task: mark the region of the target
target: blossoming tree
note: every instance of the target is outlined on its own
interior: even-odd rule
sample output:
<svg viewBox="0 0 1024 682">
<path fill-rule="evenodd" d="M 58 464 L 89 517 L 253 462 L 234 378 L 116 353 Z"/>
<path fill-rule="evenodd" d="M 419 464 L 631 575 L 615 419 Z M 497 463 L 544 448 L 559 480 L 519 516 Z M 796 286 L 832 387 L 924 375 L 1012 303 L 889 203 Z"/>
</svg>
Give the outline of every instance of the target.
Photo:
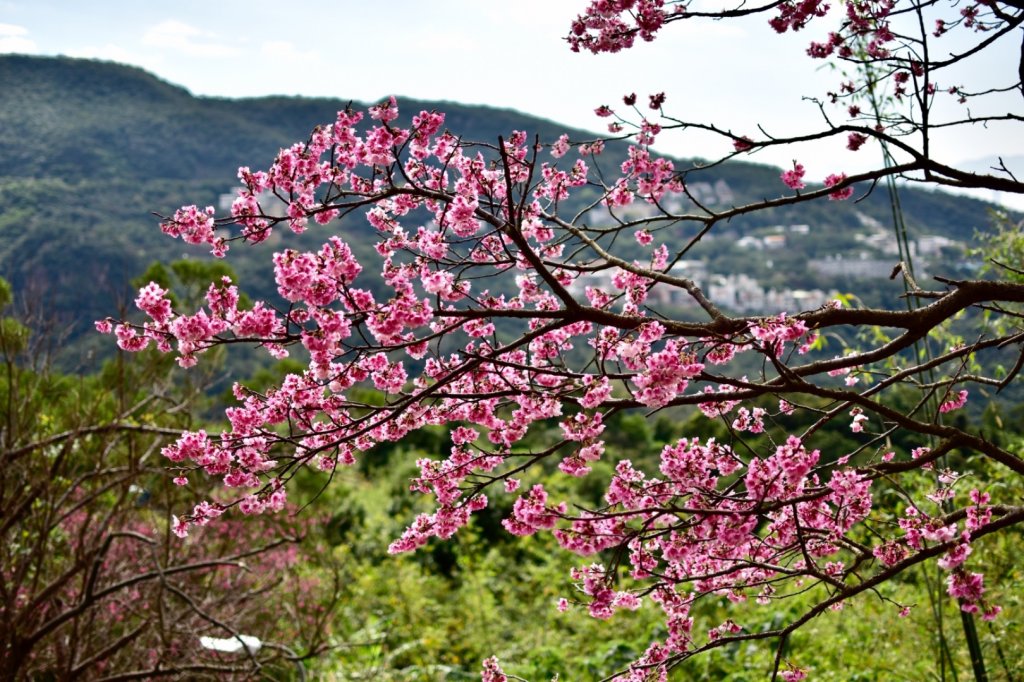
<svg viewBox="0 0 1024 682">
<path fill-rule="evenodd" d="M 415 551 L 431 538 L 449 539 L 496 495 L 515 499 L 504 527 L 512 534 L 552 533 L 568 553 L 614 557 L 614 566 L 580 559 L 578 605 L 598 619 L 649 602 L 664 612 L 665 632 L 620 679 L 665 679 L 669 669 L 697 653 L 743 640 L 783 639 L 808 621 L 918 565 L 937 561 L 963 611 L 994 618 L 998 612 L 970 558 L 974 541 L 1024 521 L 1024 507 L 985 488 L 984 470 L 1024 474 L 1024 460 L 967 425 L 953 425 L 946 414 L 963 409 L 973 385 L 1001 390 L 1015 380 L 1024 358 L 1017 305 L 1024 301 L 1024 285 L 1010 281 L 941 279 L 919 284 L 903 264 L 908 295 L 885 310 L 834 305 L 770 316 L 739 316 L 719 307 L 675 264 L 722 222 L 775 207 L 850 198 L 888 177 L 1021 193 L 1023 186 L 1004 167 L 979 176 L 948 165 L 931 153 L 930 136 L 957 126 L 1022 120 L 1015 114 L 987 114 L 980 103 L 1021 87 L 1015 67 L 1004 87 L 980 93 L 941 80 L 942 71 L 1015 34 L 1024 19 L 1019 2 L 849 1 L 838 19 L 818 0 L 701 9 L 699 1 L 595 0 L 572 25 L 572 49 L 612 53 L 658 36 L 669 24 L 762 13 L 778 33 L 834 23 L 834 31 L 808 48 L 810 57 L 843 61 L 852 74 L 829 98 L 843 108 L 841 124 L 822 103 L 823 128 L 795 138 L 760 137 L 664 116 L 665 95 L 651 95 L 647 111 L 628 95 L 624 110 L 596 109 L 628 143 L 621 165 L 602 168 L 604 141 L 536 140 L 518 130 L 491 141 L 468 141 L 445 129 L 443 113 L 423 110 L 402 125 L 394 98 L 360 112 L 348 108 L 279 155 L 266 170 L 239 169 L 243 187 L 228 216 L 189 205 L 162 222 L 163 231 L 224 256 L 232 244 L 259 245 L 277 231 L 326 230 L 322 249 L 305 253 L 285 247 L 272 255 L 279 299 L 241 308 L 235 282 L 213 282 L 199 311 L 174 310 L 163 288 L 150 283 L 135 300 L 148 321 L 98 322 L 127 351 L 155 345 L 188 368 L 213 346 L 243 342 L 260 346 L 276 359 L 298 351 L 309 367 L 262 394 L 237 385 L 225 432 L 189 432 L 163 452 L 176 471 L 201 470 L 224 481 L 223 494 L 176 518 L 179 536 L 228 512 L 255 514 L 282 510 L 291 478 L 303 467 L 329 472 L 352 464 L 367 450 L 433 424 L 450 429 L 450 451 L 421 461 L 412 487 L 436 503 L 391 544 L 392 553 Z M 820 188 L 807 185 L 799 162 L 781 175 L 778 197 L 722 208 L 708 207 L 687 189 L 690 170 L 652 153 L 651 144 L 669 128 L 696 127 L 727 138 L 731 156 L 822 139 L 854 151 L 873 141 L 884 144 L 886 163 L 866 173 L 834 172 Z M 730 439 L 687 437 L 663 447 L 657 470 L 644 470 L 621 458 L 599 508 L 555 498 L 542 485 L 520 486 L 547 463 L 568 477 L 586 477 L 604 453 L 604 425 L 614 413 L 687 408 L 726 425 Z M 817 599 L 802 615 L 767 631 L 752 631 L 732 620 L 695 626 L 691 607 L 709 594 L 767 603 L 810 589 Z M 993 310 L 1008 322 L 963 343 L 914 352 L 949 321 L 973 310 Z M 337 218 L 364 217 L 376 234 L 376 263 L 358 262 L 344 235 L 329 232 Z M 821 451 L 815 439 L 831 422 L 840 422 L 860 439 L 848 452 Z M 853 336 L 868 328 L 856 351 L 835 357 L 820 350 L 822 335 Z M 519 443 L 530 430 L 556 422 L 561 436 L 537 450 Z M 986 374 L 985 356 L 1012 351 L 1017 364 L 1001 377 Z M 973 103 L 958 119 L 933 116 L 941 96 Z M 700 312 L 685 319 L 661 302 L 668 290 Z M 772 677 L 802 679 L 804 670 L 783 660 L 781 646 Z M 506 679 L 496 660 L 487 661 L 484 679 Z M 810 426 L 792 430 L 794 412 L 809 415 Z M 960 41 L 952 54 L 937 45 L 951 35 Z M 380 400 L 366 403 L 361 386 L 376 388 Z M 969 460 L 972 477 L 949 462 Z M 900 501 L 880 505 L 882 489 Z"/>
<path fill-rule="evenodd" d="M 95 376 L 70 378 L 49 367 L 49 353 L 61 338 L 29 306 L 17 306 L 0 320 L 0 507 L 0 680 L 72 679 L 243 679 L 290 670 L 325 651 L 329 635 L 328 618 L 338 598 L 332 586 L 305 579 L 296 567 L 319 557 L 323 549 L 299 538 L 314 521 L 265 516 L 254 524 L 238 518 L 182 541 L 168 542 L 170 508 L 202 494 L 195 490 L 180 490 L 166 480 L 159 462 L 160 444 L 181 434 L 190 395 L 169 385 L 166 359 L 149 357 L 109 366 Z M 13 297 L 10 286 L 0 278 L 0 311 L 5 312 Z"/>
</svg>

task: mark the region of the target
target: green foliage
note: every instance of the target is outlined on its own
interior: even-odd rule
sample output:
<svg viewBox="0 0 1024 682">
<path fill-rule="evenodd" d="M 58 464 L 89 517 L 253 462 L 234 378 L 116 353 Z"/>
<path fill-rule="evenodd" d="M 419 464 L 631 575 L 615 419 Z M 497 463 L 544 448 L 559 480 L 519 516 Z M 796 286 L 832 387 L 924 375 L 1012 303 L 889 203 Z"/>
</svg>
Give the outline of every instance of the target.
<svg viewBox="0 0 1024 682">
<path fill-rule="evenodd" d="M 980 245 L 971 251 L 971 255 L 982 260 L 981 273 L 1014 282 L 1024 282 L 1024 233 L 1020 219 L 1014 219 L 1004 211 L 990 211 L 991 225 L 987 230 L 977 232 L 976 237 Z M 1003 333 L 1014 325 L 1020 326 L 1020 314 L 1023 306 L 1018 305 L 1011 308 L 1010 312 L 1018 314 L 1016 318 L 1012 315 L 996 315 L 991 309 L 984 312 L 983 323 Z"/>
<path fill-rule="evenodd" d="M 233 268 L 223 261 L 215 260 L 180 259 L 172 262 L 167 266 L 161 261 L 153 261 L 140 276 L 132 279 L 129 283 L 133 289 L 141 288 L 152 282 L 169 291 L 169 298 L 174 308 L 181 309 L 193 309 L 204 304 L 203 298 L 211 282 L 219 282 L 226 277 L 237 283 L 238 276 Z M 251 306 L 247 296 L 240 294 L 239 307 L 244 310 Z"/>
<path fill-rule="evenodd" d="M 29 339 L 31 332 L 25 325 L 15 319 L 7 318 L 3 318 L 0 322 L 0 347 L 6 353 L 14 355 L 21 353 L 27 348 Z"/>
<path fill-rule="evenodd" d="M 992 273 L 1009 280 L 1019 282 L 1024 281 L 1024 272 L 1020 269 L 1024 261 L 1024 233 L 1020 222 L 1014 221 L 1006 211 L 990 211 L 991 226 L 988 230 L 980 232 L 976 236 L 980 244 L 970 255 L 985 259 L 981 271 L 985 273 Z"/>
<path fill-rule="evenodd" d="M 601 679 L 633 660 L 658 632 L 658 607 L 649 603 L 635 613 L 617 613 L 609 624 L 591 619 L 578 604 L 561 614 L 554 606 L 558 597 L 575 598 L 568 572 L 574 565 L 616 562 L 614 552 L 587 558 L 567 556 L 547 534 L 517 539 L 491 529 L 494 520 L 479 515 L 451 541 L 431 544 L 412 555 L 388 556 L 385 548 L 424 507 L 424 501 L 408 492 L 407 483 L 417 472 L 411 461 L 437 453 L 438 443 L 428 440 L 416 445 L 404 441 L 363 473 L 351 469 L 335 472 L 331 487 L 323 489 L 327 474 L 305 476 L 301 487 L 305 496 L 319 495 L 316 506 L 334 511 L 324 530 L 350 579 L 336 635 L 344 644 L 315 667 L 321 677 L 337 680 L 377 679 L 391 682 L 477 680 L 482 659 L 497 654 L 508 672 L 531 681 Z M 940 679 L 941 665 L 938 652 L 938 631 L 928 589 L 944 590 L 945 573 L 930 565 L 817 617 L 792 637 L 783 659 L 808 669 L 814 679 L 871 681 Z M 1024 664 L 1020 622 L 1024 622 L 1024 573 L 1015 559 L 1024 548 L 1020 530 L 979 540 L 971 567 L 985 572 L 992 599 L 1007 609 L 991 627 L 981 622 L 982 645 L 992 680 L 1005 680 Z M 628 412 L 610 418 L 607 460 L 651 461 L 664 443 L 683 435 L 727 437 L 725 420 L 709 420 L 695 411 L 688 414 L 670 413 L 652 423 Z M 826 591 L 822 585 L 805 584 L 765 605 L 729 602 L 725 597 L 697 603 L 693 616 L 700 622 L 715 624 L 731 618 L 749 632 L 777 628 L 820 601 Z M 733 644 L 684 663 L 671 677 L 678 680 L 756 682 L 767 679 L 776 651 L 769 643 Z M 1001 499 L 1018 499 L 1024 492 L 1021 482 L 993 467 L 982 470 L 966 461 L 949 461 L 971 473 L 965 485 L 981 484 Z M 522 485 L 544 484 L 554 498 L 569 497 L 600 505 L 589 477 L 577 482 L 551 472 L 533 473 Z M 953 665 L 964 674 L 970 668 L 956 604 L 943 598 L 940 606 Z M 823 458 L 830 460 L 857 450 L 862 444 L 839 423 L 822 427 Z M 814 419 L 798 412 L 773 428 L 766 437 L 774 438 L 806 428 Z M 895 517 L 903 512 L 906 491 L 893 488 L 876 502 Z M 513 495 L 491 500 L 495 518 L 507 515 Z M 606 481 L 611 467 L 604 461 L 595 463 L 595 476 Z M 926 471 L 913 483 L 926 491 L 934 482 Z M 898 615 L 902 605 L 912 606 L 909 617 Z M 368 461 L 381 456 L 373 450 L 361 456 Z"/>
<path fill-rule="evenodd" d="M 92 679 L 132 671 L 135 678 L 156 676 L 171 679 L 252 679 L 250 661 L 215 659 L 200 646 L 200 635 L 225 636 L 225 625 L 313 659 L 322 649 L 339 591 L 339 567 L 315 545 L 319 537 L 288 516 L 232 519 L 183 539 L 170 538 L 171 513 L 210 496 L 209 481 L 196 480 L 186 489 L 172 483 L 158 452 L 167 439 L 192 423 L 190 400 L 205 393 L 203 386 L 168 376 L 171 358 L 153 353 L 117 357 L 88 375 L 67 375 L 54 370 L 37 353 L 37 337 L 15 316 L 0 318 L 0 678 L 7 680 Z M 262 673 L 269 679 L 295 679 L 298 668 L 270 646 L 264 648 Z M 0 279 L 0 293 L 11 291 Z M 305 532 L 306 541 L 289 540 Z"/>
<path fill-rule="evenodd" d="M 559 597 L 574 598 L 568 569 L 587 562 L 616 563 L 616 555 L 608 553 L 586 559 L 566 555 L 549 535 L 514 539 L 499 528 L 515 496 L 502 496 L 450 543 L 433 543 L 415 554 L 390 557 L 385 548 L 424 507 L 424 500 L 408 492 L 408 480 L 416 475 L 415 458 L 435 455 L 450 444 L 448 430 L 437 427 L 362 454 L 359 466 L 328 474 L 304 473 L 295 492 L 300 504 L 317 500 L 304 514 L 327 510 L 309 536 L 322 547 L 291 574 L 274 597 L 273 633 L 289 632 L 299 614 L 330 618 L 331 630 L 323 639 L 301 640 L 328 652 L 305 662 L 316 678 L 336 680 L 478 680 L 480 660 L 496 653 L 508 671 L 528 680 L 599 679 L 632 661 L 658 632 L 659 611 L 652 603 L 633 613 L 618 613 L 610 624 L 592 619 L 575 604 L 564 614 L 553 607 Z M 795 634 L 784 657 L 822 680 L 937 679 L 939 665 L 936 624 L 928 593 L 943 577 L 918 572 L 820 617 Z M 101 420 L 123 415 L 139 424 L 161 424 L 173 414 L 181 425 L 189 422 L 188 412 L 144 399 L 155 385 L 167 389 L 168 358 L 144 354 L 137 363 L 110 362 L 92 376 L 78 378 L 20 370 L 24 413 L 32 416 L 12 431 L 24 440 L 65 431 L 83 420 Z M 625 458 L 649 467 L 663 446 L 682 436 L 729 438 L 729 419 L 709 420 L 695 410 L 673 409 L 651 420 L 638 411 L 616 413 L 608 418 L 608 452 L 590 477 L 576 482 L 549 471 L 533 472 L 523 486 L 543 482 L 553 496 L 564 495 L 598 507 L 614 461 Z M 993 599 L 1007 610 L 991 628 L 982 623 L 982 644 L 994 679 L 1005 679 L 1023 664 L 1024 575 L 1016 560 L 1022 549 L 1021 532 L 1012 531 L 978 541 L 972 563 L 987 574 Z M 776 653 L 768 644 L 730 645 L 682 665 L 672 679 L 757 681 L 765 679 Z M 777 627 L 820 599 L 822 586 L 806 585 L 806 591 L 767 606 L 729 603 L 725 598 L 698 603 L 694 613 L 700 622 L 715 623 L 731 618 L 749 631 Z M 857 450 L 862 443 L 839 422 L 829 422 L 817 435 L 826 462 Z M 961 461 L 955 463 L 1003 500 L 1023 496 L 1020 480 Z M 183 267 L 151 268 L 144 277 L 179 288 L 210 273 L 201 262 Z M 953 664 L 962 672 L 968 669 L 966 649 L 958 637 L 956 605 L 943 600 L 942 611 Z M 181 506 L 165 472 L 154 467 L 146 472 L 145 486 L 168 511 Z M 244 384 L 260 391 L 303 366 L 288 360 L 260 370 Z M 797 413 L 772 424 L 763 438 L 777 439 L 810 426 L 814 415 Z M 991 407 L 982 422 L 1001 429 L 1014 452 L 1024 450 L 1006 415 Z M 876 503 L 901 514 L 904 496 L 894 489 Z M 294 669 L 282 662 L 266 670 L 275 679 L 294 679 Z M 532 430 L 527 439 L 542 442 L 550 436 L 543 428 Z M 58 480 L 58 490 L 68 490 L 76 470 Z M 890 599 L 914 606 L 908 619 Z M 83 454 L 103 441 L 82 439 Z M 931 482 L 923 475 L 916 483 L 925 489 Z M 140 505 L 139 518 L 152 510 Z M 83 459 L 79 474 L 90 470 Z"/>
<path fill-rule="evenodd" d="M 13 291 L 9 282 L 1 277 L 0 278 L 0 310 L 2 310 L 12 303 L 13 299 Z"/>
</svg>

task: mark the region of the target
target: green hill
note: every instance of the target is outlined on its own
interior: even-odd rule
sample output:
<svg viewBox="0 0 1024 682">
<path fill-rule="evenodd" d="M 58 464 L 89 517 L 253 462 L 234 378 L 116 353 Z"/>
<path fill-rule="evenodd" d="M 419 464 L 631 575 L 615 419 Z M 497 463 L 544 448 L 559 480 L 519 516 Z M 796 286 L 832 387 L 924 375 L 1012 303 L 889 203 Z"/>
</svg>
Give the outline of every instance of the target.
<svg viewBox="0 0 1024 682">
<path fill-rule="evenodd" d="M 169 213 L 184 203 L 212 204 L 235 184 L 238 166 L 266 167 L 281 148 L 307 136 L 313 126 L 333 119 L 346 100 L 274 97 L 242 100 L 199 98 L 140 69 L 108 62 L 9 55 L 0 57 L 0 209 L 0 273 L 32 298 L 44 291 L 50 313 L 75 323 L 76 334 L 89 327 L 90 320 L 113 313 L 129 294 L 125 283 L 155 258 L 205 257 L 205 251 L 166 239 L 158 231 L 152 212 Z M 445 104 L 450 127 L 473 139 L 493 139 L 519 126 L 552 139 L 563 127 L 506 110 Z M 438 103 L 404 101 L 406 112 L 437 107 Z M 255 282 L 255 292 L 269 289 Z M 244 258 L 235 267 L 248 269 Z"/>
<path fill-rule="evenodd" d="M 268 164 L 280 148 L 306 136 L 315 124 L 333 120 L 337 111 L 348 103 L 342 99 L 275 97 L 237 100 L 197 97 L 138 68 L 113 63 L 60 57 L 51 59 L 8 54 L 0 57 L 0 123 L 0 156 L 4 161 L 0 176 L 23 178 L 62 178 L 66 180 L 132 179 L 218 179 L 229 184 L 239 166 Z M 565 127 L 508 110 L 443 103 L 449 127 L 470 139 L 492 140 L 517 126 L 551 138 Z M 404 112 L 441 107 L 441 103 L 402 100 Z"/>
<path fill-rule="evenodd" d="M 234 185 L 238 166 L 266 167 L 281 147 L 305 137 L 316 124 L 331 120 L 347 100 L 279 97 L 231 99 L 197 97 L 140 69 L 113 63 L 77 59 L 0 55 L 0 269 L 0 274 L 29 295 L 44 299 L 49 312 L 73 325 L 73 337 L 89 328 L 91 320 L 117 312 L 118 303 L 130 300 L 126 282 L 153 260 L 206 255 L 161 235 L 151 212 L 168 213 L 184 203 L 212 204 Z M 775 224 L 811 224 L 820 249 L 860 227 L 865 215 L 887 224 L 889 209 L 885 193 L 877 190 L 861 202 L 822 202 L 757 214 L 719 227 L 735 236 Z M 591 135 L 513 111 L 461 104 L 401 100 L 404 114 L 435 108 L 447 112 L 446 126 L 469 140 L 491 141 L 516 128 L 550 141 L 564 131 L 577 140 Z M 903 201 L 910 229 L 966 240 L 986 222 L 986 204 L 975 200 L 907 188 Z M 686 176 L 690 187 L 728 187 L 724 201 L 738 203 L 781 194 L 778 169 L 766 166 L 736 162 Z M 258 264 L 243 257 L 232 262 L 245 277 L 243 285 L 256 295 L 272 291 L 262 253 Z M 624 147 L 612 145 L 606 163 L 613 168 Z M 353 244 L 358 250 L 370 248 L 369 232 L 364 244 Z M 308 237 L 315 242 L 323 239 L 321 232 Z M 358 227 L 348 237 L 358 242 Z"/>
</svg>

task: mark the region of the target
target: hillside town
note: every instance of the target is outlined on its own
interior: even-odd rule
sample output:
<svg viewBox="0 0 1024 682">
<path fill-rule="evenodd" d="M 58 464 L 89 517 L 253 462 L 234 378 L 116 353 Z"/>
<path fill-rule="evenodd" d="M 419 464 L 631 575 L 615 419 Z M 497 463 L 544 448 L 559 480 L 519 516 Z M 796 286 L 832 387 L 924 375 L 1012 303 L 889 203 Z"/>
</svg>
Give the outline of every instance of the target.
<svg viewBox="0 0 1024 682">
<path fill-rule="evenodd" d="M 715 272 L 706 259 L 689 259 L 676 262 L 667 274 L 692 280 L 717 306 L 739 313 L 768 314 L 814 310 L 835 299 L 838 289 L 778 287 L 766 285 L 752 275 L 739 272 Z M 820 257 L 806 258 L 806 269 L 823 277 L 871 280 L 890 278 L 902 258 L 891 228 L 863 213 L 857 212 L 860 228 L 853 238 L 861 247 L 854 250 L 839 250 Z M 794 243 L 813 232 L 811 224 L 777 224 L 759 228 L 734 240 L 731 244 L 737 249 L 749 252 L 770 268 L 772 264 L 771 254 L 800 247 Z M 923 234 L 908 240 L 909 252 L 919 278 L 925 277 L 929 265 L 938 259 L 951 257 L 961 260 L 968 246 L 963 242 L 935 234 Z M 699 305 L 684 289 L 664 284 L 654 284 L 647 303 L 664 311 L 694 309 Z M 695 183 L 687 188 L 705 204 L 722 204 L 734 200 L 733 192 L 725 181 Z M 616 290 L 613 284 L 614 271 L 603 271 L 584 275 L 576 280 L 571 288 L 574 295 L 583 296 L 589 286 L 609 292 Z M 649 217 L 658 210 L 648 203 L 636 202 L 615 216 L 620 220 Z M 684 210 L 683 202 L 675 198 L 661 207 L 670 212 Z"/>
</svg>

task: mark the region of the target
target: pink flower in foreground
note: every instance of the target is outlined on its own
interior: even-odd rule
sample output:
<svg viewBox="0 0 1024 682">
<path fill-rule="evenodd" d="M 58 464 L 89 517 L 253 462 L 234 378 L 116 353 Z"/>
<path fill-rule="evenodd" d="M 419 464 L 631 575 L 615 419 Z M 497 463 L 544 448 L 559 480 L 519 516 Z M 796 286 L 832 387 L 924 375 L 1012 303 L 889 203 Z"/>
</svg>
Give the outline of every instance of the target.
<svg viewBox="0 0 1024 682">
<path fill-rule="evenodd" d="M 848 137 L 847 148 L 852 151 L 856 151 L 867 141 L 867 137 L 861 133 L 852 132 Z"/>
<path fill-rule="evenodd" d="M 873 556 L 886 566 L 892 566 L 903 560 L 907 555 L 906 549 L 896 541 L 889 541 L 882 545 L 876 546 L 873 550 Z"/>
<path fill-rule="evenodd" d="M 940 405 L 939 409 L 940 413 L 946 413 L 961 408 L 966 402 L 968 395 L 968 390 L 960 390 L 956 395 L 945 401 Z"/>
<path fill-rule="evenodd" d="M 794 166 L 792 170 L 784 171 L 780 176 L 783 182 L 790 188 L 796 190 L 803 189 L 807 185 L 802 181 L 805 174 L 805 168 L 794 160 Z"/>
<path fill-rule="evenodd" d="M 947 579 L 947 593 L 954 598 L 961 599 L 965 602 L 960 608 L 971 613 L 967 608 L 977 602 L 985 591 L 983 573 L 970 573 L 960 570 L 949 575 Z"/>
<path fill-rule="evenodd" d="M 803 669 L 797 668 L 792 668 L 792 669 L 782 672 L 780 677 L 786 682 L 798 682 L 805 679 L 807 675 Z"/>
<path fill-rule="evenodd" d="M 180 538 L 185 538 L 188 534 L 188 529 L 189 525 L 187 521 L 178 517 L 179 516 L 172 515 L 172 530 L 175 535 Z"/>
<path fill-rule="evenodd" d="M 849 186 L 829 193 L 829 200 L 844 200 L 850 198 L 853 193 L 853 187 Z M 831 174 L 827 176 L 824 182 L 826 187 L 833 187 L 847 181 L 847 176 L 844 172 L 837 174 Z"/>
<path fill-rule="evenodd" d="M 945 570 L 952 570 L 963 564 L 972 551 L 972 549 L 968 543 L 963 542 L 956 545 L 938 560 L 939 567 Z"/>
<path fill-rule="evenodd" d="M 507 682 L 507 678 L 500 666 L 496 656 L 493 656 L 483 661 L 483 667 L 481 677 L 481 682 Z"/>
<path fill-rule="evenodd" d="M 753 148 L 753 144 L 752 140 L 748 137 L 744 136 L 745 137 L 735 138 L 733 142 L 734 149 L 736 152 L 740 152 L 747 151 Z"/>
<path fill-rule="evenodd" d="M 394 96 L 390 96 L 387 101 L 378 104 L 370 107 L 369 112 L 372 119 L 381 121 L 383 123 L 387 123 L 394 120 L 398 117 L 398 108 L 396 100 Z"/>
<path fill-rule="evenodd" d="M 568 152 L 570 147 L 567 134 L 563 134 L 559 138 L 552 146 L 551 155 L 556 158 L 561 158 Z"/>
</svg>

